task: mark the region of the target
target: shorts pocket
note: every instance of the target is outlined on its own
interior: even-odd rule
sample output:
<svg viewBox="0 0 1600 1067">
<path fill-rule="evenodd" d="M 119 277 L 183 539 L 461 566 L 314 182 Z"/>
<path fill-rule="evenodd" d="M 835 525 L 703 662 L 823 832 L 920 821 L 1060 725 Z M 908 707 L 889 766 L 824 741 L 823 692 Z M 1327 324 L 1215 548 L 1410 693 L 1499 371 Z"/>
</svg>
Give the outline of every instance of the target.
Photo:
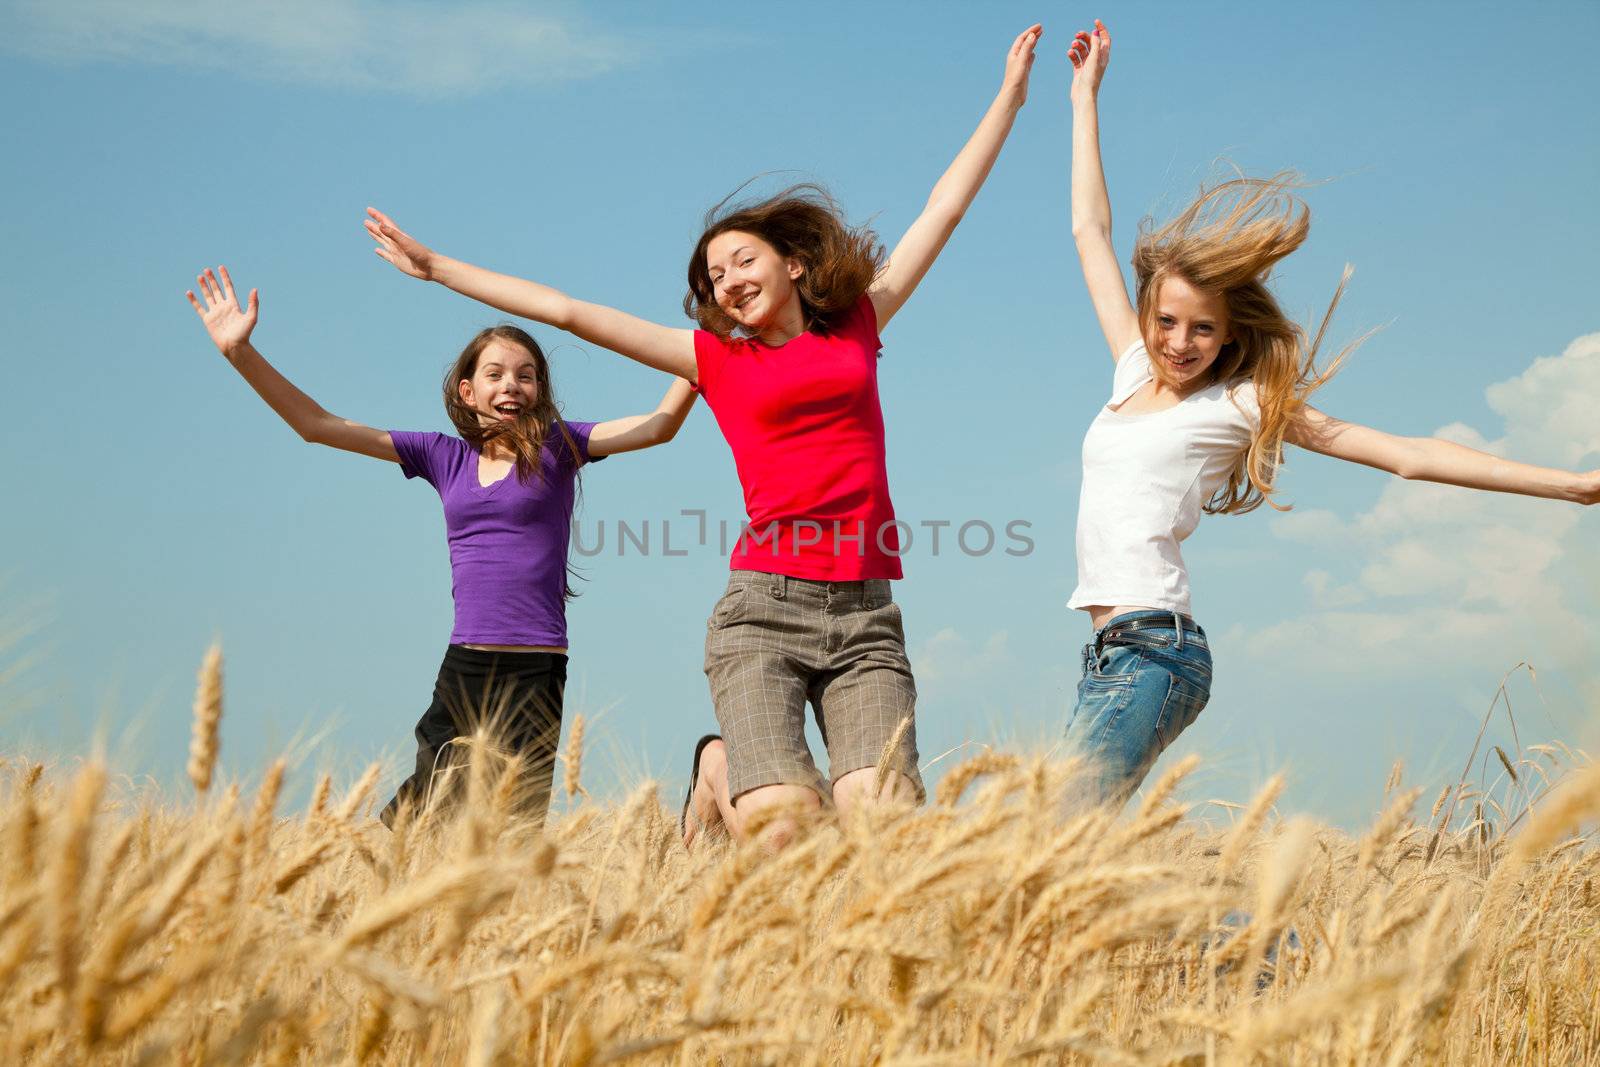
<svg viewBox="0 0 1600 1067">
<path fill-rule="evenodd" d="M 748 586 L 740 585 L 727 590 L 715 605 L 707 623 L 708 630 L 713 631 L 723 629 L 743 616 L 747 602 Z"/>
<path fill-rule="evenodd" d="M 870 611 L 877 611 L 890 606 L 893 602 L 891 583 L 886 579 L 868 579 L 863 581 L 863 606 Z"/>
</svg>

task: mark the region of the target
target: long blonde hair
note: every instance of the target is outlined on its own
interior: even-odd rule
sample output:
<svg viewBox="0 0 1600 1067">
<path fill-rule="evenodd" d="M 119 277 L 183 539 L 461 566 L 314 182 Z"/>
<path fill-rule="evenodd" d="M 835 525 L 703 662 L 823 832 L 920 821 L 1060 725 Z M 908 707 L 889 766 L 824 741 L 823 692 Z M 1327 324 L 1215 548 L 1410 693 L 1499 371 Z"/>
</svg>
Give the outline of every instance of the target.
<svg viewBox="0 0 1600 1067">
<path fill-rule="evenodd" d="M 1227 479 L 1205 506 L 1206 513 L 1247 513 L 1265 501 L 1277 510 L 1289 510 L 1271 499 L 1286 432 L 1305 406 L 1309 395 L 1331 378 L 1354 345 L 1348 346 L 1322 371 L 1316 365 L 1318 352 L 1351 272 L 1348 266 L 1313 337 L 1284 313 L 1267 285 L 1272 267 L 1304 243 L 1310 228 L 1310 210 L 1293 192 L 1304 185 L 1297 174 L 1285 172 L 1268 179 L 1238 178 L 1206 189 L 1177 217 L 1155 230 L 1148 218 L 1141 222 L 1132 260 L 1136 281 L 1136 305 L 1141 334 L 1149 351 L 1158 352 L 1160 336 L 1158 298 L 1162 281 L 1175 276 L 1200 290 L 1218 294 L 1226 301 L 1231 337 L 1212 367 L 1218 382 L 1253 382 L 1260 404 L 1260 424 Z M 1166 384 L 1175 386 L 1162 360 L 1151 359 L 1153 373 Z"/>
</svg>

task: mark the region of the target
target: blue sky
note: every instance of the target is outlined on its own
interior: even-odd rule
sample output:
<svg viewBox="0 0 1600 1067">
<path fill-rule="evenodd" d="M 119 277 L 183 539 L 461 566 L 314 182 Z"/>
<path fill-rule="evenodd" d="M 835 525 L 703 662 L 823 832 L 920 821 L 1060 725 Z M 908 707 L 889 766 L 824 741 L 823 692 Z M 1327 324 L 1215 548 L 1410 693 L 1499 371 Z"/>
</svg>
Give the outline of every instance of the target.
<svg viewBox="0 0 1600 1067">
<path fill-rule="evenodd" d="M 445 430 L 437 376 L 491 311 L 402 277 L 371 254 L 360 216 L 373 203 L 441 250 L 678 324 L 686 258 L 704 210 L 742 182 L 818 178 L 892 242 L 993 97 L 1010 39 L 1034 19 L 1047 24 L 1029 102 L 988 184 L 934 271 L 886 335 L 881 375 L 894 499 L 905 521 L 1028 521 L 1035 550 L 1023 557 L 913 547 L 898 588 L 922 693 L 918 727 L 925 759 L 959 746 L 1049 744 L 1069 707 L 1087 620 L 1069 611 L 1080 437 L 1110 388 L 1110 367 L 1081 284 L 1067 224 L 1069 38 L 1097 13 L 1109 21 L 1116 48 L 1102 99 L 1105 161 L 1124 255 L 1140 216 L 1179 208 L 1221 159 L 1258 174 L 1293 166 L 1312 178 L 1313 237 L 1276 281 L 1285 306 L 1308 320 L 1323 308 L 1345 262 L 1357 268 L 1334 338 L 1382 327 L 1321 397 L 1325 410 L 1400 433 L 1444 435 L 1567 467 L 1600 465 L 1592 406 L 1600 391 L 1595 249 L 1599 9 L 1590 3 L 1544 4 L 1531 14 L 1497 6 L 1147 4 L 1125 13 L 1010 3 L 750 6 L 289 3 L 254 12 L 73 0 L 0 7 L 5 273 L 1 318 L 3 483 L 0 748 L 73 754 L 101 733 L 122 769 L 171 782 L 184 760 L 194 668 L 213 636 L 227 651 L 226 771 L 248 778 L 292 741 L 303 787 L 318 767 L 353 775 L 373 757 L 403 766 L 450 628 L 449 572 L 437 497 L 390 466 L 301 444 L 218 358 L 181 294 L 200 267 L 221 262 L 262 294 L 261 351 L 333 412 L 383 427 Z M 1219 678 L 1211 705 L 1177 748 L 1207 757 L 1192 799 L 1241 798 L 1276 768 L 1289 769 L 1288 805 L 1348 823 L 1366 817 L 1396 757 L 1419 783 L 1454 778 L 1503 674 L 1528 660 L 1510 687 L 1522 739 L 1594 743 L 1600 699 L 1598 517 L 1564 505 L 1437 490 L 1302 453 L 1283 480 L 1294 513 L 1208 519 L 1186 546 L 1200 621 L 1213 633 Z M 570 614 L 573 649 L 567 708 L 592 720 L 591 787 L 655 776 L 679 789 L 693 741 L 713 723 L 701 665 L 704 619 L 726 576 L 716 545 L 663 557 L 659 525 L 672 519 L 675 549 L 695 527 L 682 508 L 737 522 L 741 499 L 727 447 L 703 408 L 670 446 L 596 466 L 585 481 L 583 527 L 612 534 Z M 559 398 L 569 416 L 601 419 L 649 408 L 666 382 L 615 356 L 536 326 L 555 360 Z M 615 554 L 615 523 L 649 521 L 653 553 Z"/>
</svg>

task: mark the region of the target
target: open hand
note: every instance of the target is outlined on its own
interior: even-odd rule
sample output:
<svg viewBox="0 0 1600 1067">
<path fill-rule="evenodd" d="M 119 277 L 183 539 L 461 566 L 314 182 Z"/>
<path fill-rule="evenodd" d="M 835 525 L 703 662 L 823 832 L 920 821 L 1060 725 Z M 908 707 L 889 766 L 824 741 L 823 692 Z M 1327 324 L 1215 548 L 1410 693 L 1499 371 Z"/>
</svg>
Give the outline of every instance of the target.
<svg viewBox="0 0 1600 1067">
<path fill-rule="evenodd" d="M 1109 62 L 1111 39 L 1109 33 L 1101 20 L 1096 18 L 1093 31 L 1078 31 L 1069 49 L 1068 56 L 1075 70 L 1070 93 L 1073 100 L 1091 100 L 1095 98 Z"/>
<path fill-rule="evenodd" d="M 1002 89 L 1003 93 L 1009 92 L 1014 96 L 1016 105 L 1020 107 L 1026 100 L 1029 77 L 1035 54 L 1035 46 L 1042 34 L 1042 25 L 1036 24 L 1019 34 L 1008 52 Z"/>
<path fill-rule="evenodd" d="M 203 298 L 197 298 L 194 291 L 187 291 L 186 296 L 205 326 L 211 338 L 221 352 L 230 357 L 235 350 L 247 342 L 258 320 L 258 294 L 256 289 L 250 290 L 247 306 L 241 309 L 227 269 L 220 265 L 215 275 L 209 268 L 196 277 Z"/>
<path fill-rule="evenodd" d="M 388 216 L 370 206 L 367 210 L 368 217 L 364 222 L 364 227 L 378 244 L 374 252 L 408 275 L 426 281 L 433 280 L 434 252 L 401 229 Z"/>
</svg>

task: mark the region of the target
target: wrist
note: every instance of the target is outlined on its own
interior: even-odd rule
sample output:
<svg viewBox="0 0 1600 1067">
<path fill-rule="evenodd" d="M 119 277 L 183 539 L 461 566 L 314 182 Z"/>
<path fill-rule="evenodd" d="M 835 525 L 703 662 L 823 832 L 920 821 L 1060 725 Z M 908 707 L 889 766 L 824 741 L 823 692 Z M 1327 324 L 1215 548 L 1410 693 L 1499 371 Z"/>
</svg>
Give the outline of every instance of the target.
<svg viewBox="0 0 1600 1067">
<path fill-rule="evenodd" d="M 235 364 L 250 350 L 249 338 L 218 345 L 221 352 L 226 359 Z"/>
<path fill-rule="evenodd" d="M 447 284 L 446 278 L 454 277 L 461 263 L 448 257 L 435 253 L 430 253 L 428 261 L 426 280 L 442 284 Z"/>
</svg>

